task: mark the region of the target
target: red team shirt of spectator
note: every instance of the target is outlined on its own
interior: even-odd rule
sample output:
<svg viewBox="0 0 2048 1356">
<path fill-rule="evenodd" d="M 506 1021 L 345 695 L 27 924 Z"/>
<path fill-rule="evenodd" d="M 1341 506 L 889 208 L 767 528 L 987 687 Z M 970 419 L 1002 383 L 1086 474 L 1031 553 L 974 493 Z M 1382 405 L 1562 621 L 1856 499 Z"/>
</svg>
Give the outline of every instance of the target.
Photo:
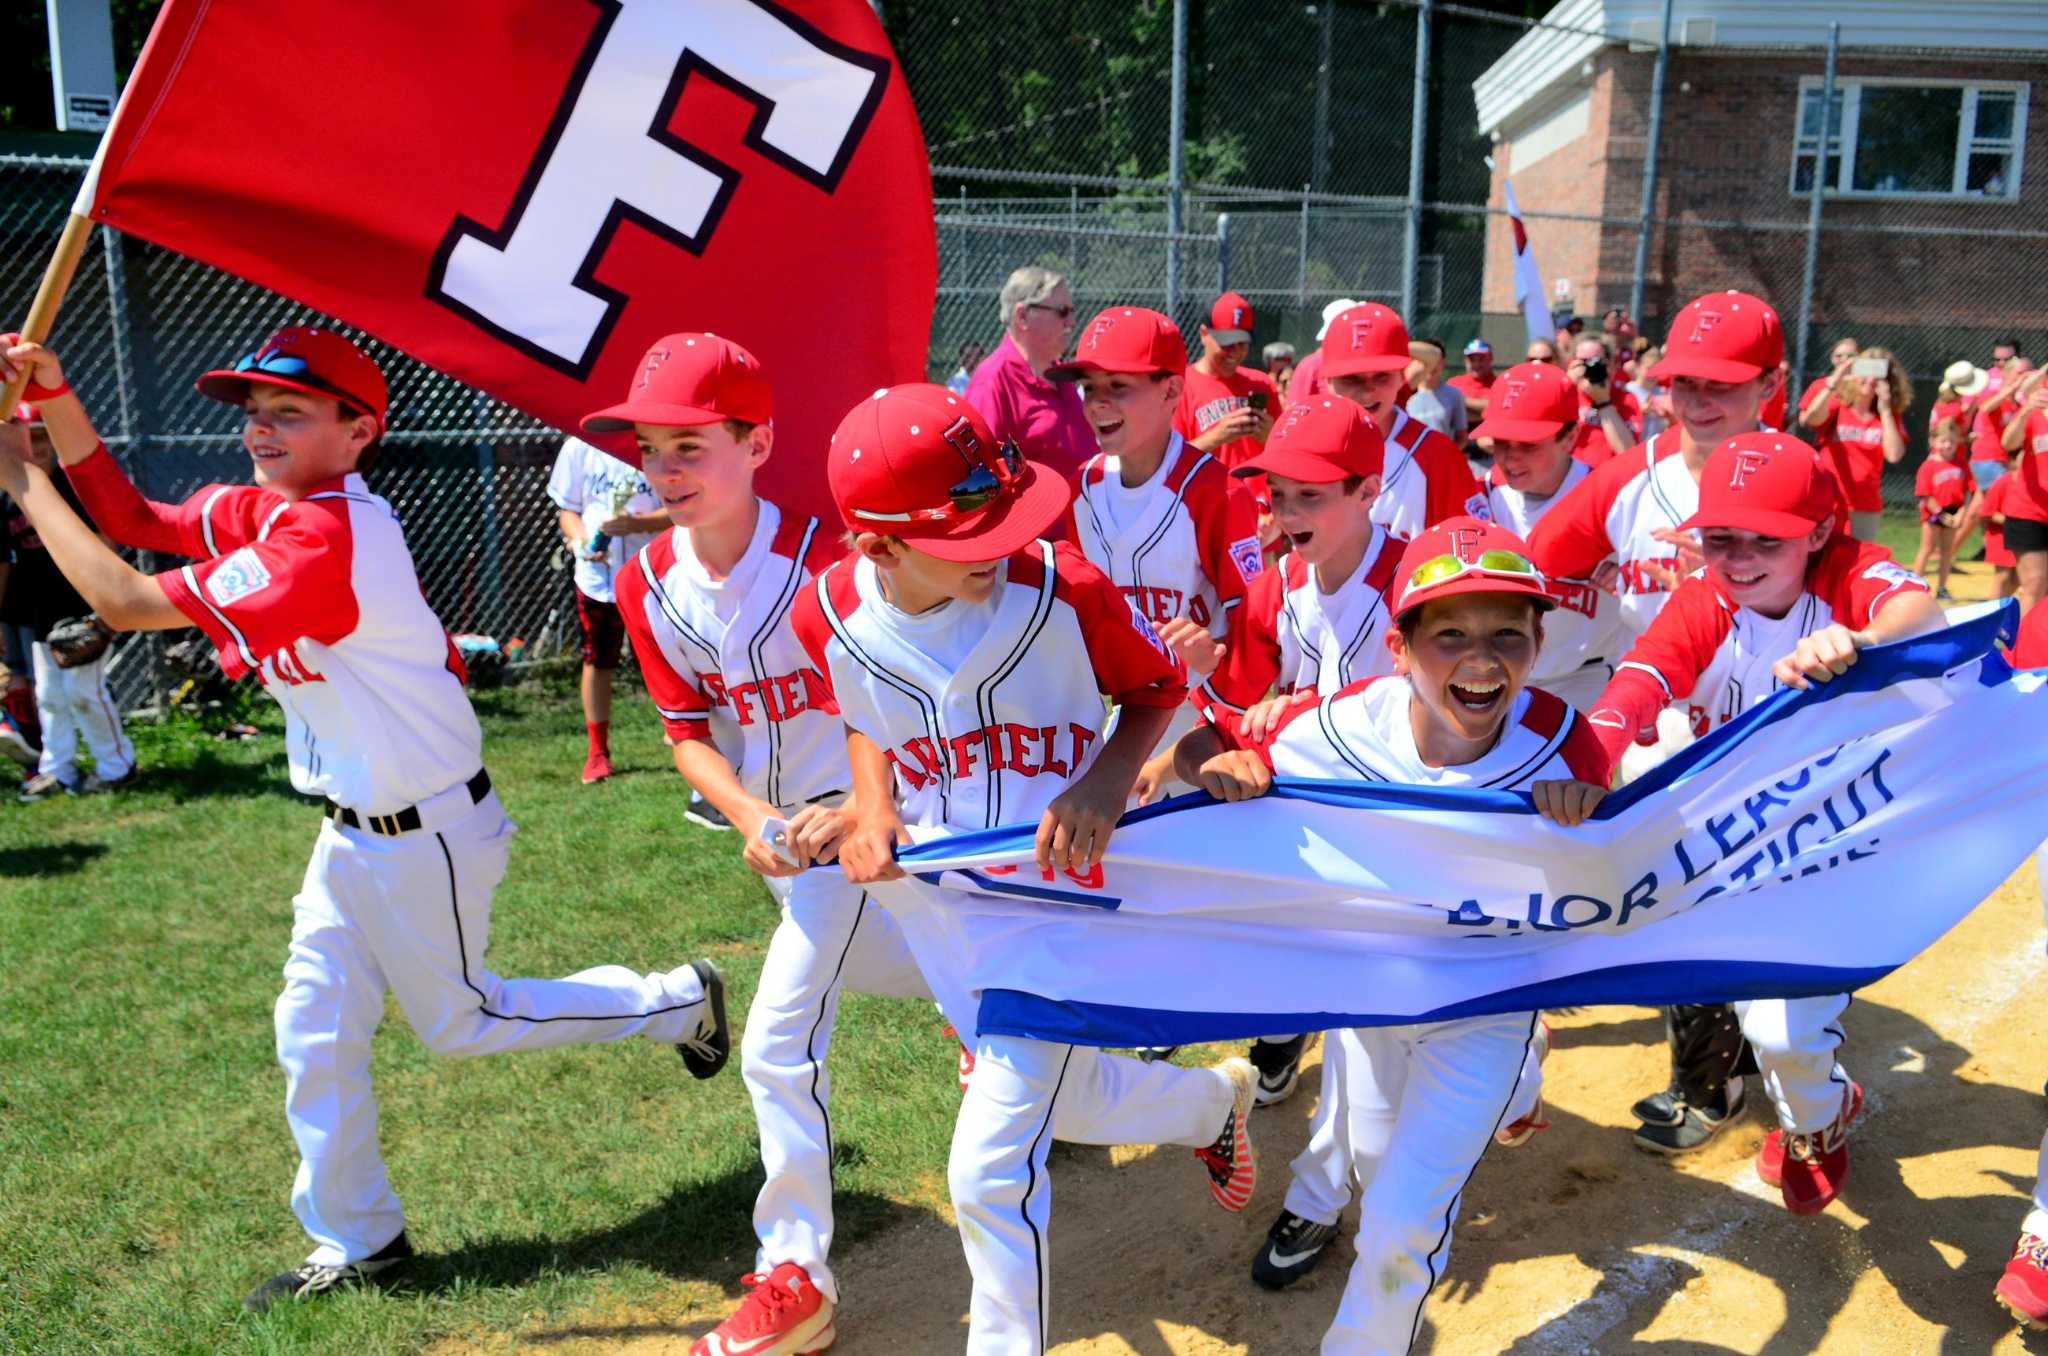
<svg viewBox="0 0 2048 1356">
<path fill-rule="evenodd" d="M 369 815 L 390 814 L 467 782 L 483 767 L 481 730 L 463 687 L 467 676 L 451 640 L 425 599 L 397 515 L 354 472 L 325 483 L 295 501 L 256 486 L 208 486 L 176 506 L 146 501 L 102 447 L 67 472 L 100 527 L 124 545 L 192 557 L 197 563 L 156 576 L 170 601 L 213 642 L 228 677 L 255 675 L 283 708 L 291 783 L 295 789 Z"/>
<path fill-rule="evenodd" d="M 1090 560 L 1116 583 L 1136 611 L 1155 626 L 1184 615 L 1221 638 L 1248 585 L 1262 570 L 1256 508 L 1242 482 L 1235 482 L 1215 455 L 1201 452 L 1175 433 L 1158 470 L 1146 484 L 1126 489 L 1120 481 L 1120 458 L 1098 453 L 1074 479 L 1075 496 L 1067 518 L 1067 534 Z"/>
<path fill-rule="evenodd" d="M 2026 411 L 2026 422 L 2019 453 L 2012 458 L 2009 473 L 2012 483 L 2006 494 L 2003 511 L 2008 518 L 2017 518 L 2039 523 L 2048 523 L 2048 419 L 2039 411 Z"/>
<path fill-rule="evenodd" d="M 2005 513 L 2005 503 L 2011 482 L 2011 472 L 2002 473 L 1985 491 L 1981 507 L 1985 561 L 1994 567 L 2012 568 L 2016 565 L 2016 556 L 2005 546 L 2003 522 L 1992 522 L 1992 515 Z"/>
<path fill-rule="evenodd" d="M 1579 407 L 1579 424 L 1573 450 L 1576 457 L 1590 465 L 1601 465 L 1618 455 L 1606 437 L 1601 424 L 1600 413 L 1586 394 L 1582 391 L 1578 392 Z M 1642 409 L 1636 397 L 1622 386 L 1617 375 L 1610 387 L 1612 406 L 1633 434 L 1639 437 L 1642 424 Z"/>
<path fill-rule="evenodd" d="M 1876 512 L 1882 509 L 1881 483 L 1884 465 L 1884 426 L 1882 416 L 1874 406 L 1867 416 L 1838 401 L 1830 401 L 1826 423 L 1809 432 L 1833 468 L 1851 512 Z"/>
<path fill-rule="evenodd" d="M 1938 510 L 1943 511 L 1959 507 L 1967 500 L 1969 475 L 1966 467 L 1941 456 L 1929 455 L 1916 471 L 1915 492 L 1917 497 L 1933 500 Z M 1923 512 L 1923 520 L 1931 520 Z"/>
<path fill-rule="evenodd" d="M 1447 384 L 1459 390 L 1467 399 L 1468 403 L 1474 400 L 1485 401 L 1490 400 L 1490 391 L 1499 375 L 1497 371 L 1483 381 L 1475 373 L 1465 372 L 1447 379 Z M 1477 423 L 1476 417 L 1472 422 Z"/>
<path fill-rule="evenodd" d="M 1979 411 L 1970 427 L 1970 458 L 1972 462 L 1995 462 L 2002 465 L 2009 463 L 2010 455 L 2004 448 L 2002 439 L 2005 428 L 2018 409 L 2010 400 Z"/>
<path fill-rule="evenodd" d="M 1282 409 L 1276 383 L 1266 373 L 1241 366 L 1228 378 L 1211 376 L 1192 364 L 1185 371 L 1183 393 L 1173 421 L 1174 430 L 1191 441 L 1238 409 L 1246 408 L 1254 391 L 1265 394 L 1267 414 L 1276 418 Z M 1233 440 L 1214 450 L 1226 468 L 1233 468 L 1256 456 L 1263 446 L 1259 439 L 1247 437 Z"/>
<path fill-rule="evenodd" d="M 791 611 L 810 578 L 844 554 L 835 535 L 813 518 L 783 515 L 774 504 L 761 500 L 754 535 L 740 560 L 726 578 L 714 581 L 696 557 L 687 532 L 677 527 L 658 536 L 619 572 L 616 582 L 619 607 L 650 694 L 671 740 L 709 740 L 734 769 L 747 792 L 786 811 L 848 787 L 844 732 L 828 681 L 805 652 L 790 625 Z"/>
</svg>

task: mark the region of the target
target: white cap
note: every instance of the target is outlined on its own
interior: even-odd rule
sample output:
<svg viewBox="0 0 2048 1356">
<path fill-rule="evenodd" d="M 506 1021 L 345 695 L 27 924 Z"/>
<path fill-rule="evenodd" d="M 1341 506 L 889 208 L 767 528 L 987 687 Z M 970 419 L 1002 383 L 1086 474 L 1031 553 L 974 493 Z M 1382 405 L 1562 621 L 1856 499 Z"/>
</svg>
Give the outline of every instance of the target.
<svg viewBox="0 0 2048 1356">
<path fill-rule="evenodd" d="M 1946 385 L 1958 395 L 1967 398 L 1979 394 L 1990 382 L 1990 374 L 1966 360 L 1960 360 L 1949 365 L 1944 371 L 1942 384 Z"/>
<path fill-rule="evenodd" d="M 1322 309 L 1321 324 L 1316 334 L 1316 340 L 1320 343 L 1326 335 L 1329 326 L 1338 315 L 1360 304 L 1355 299 L 1341 298 L 1330 302 Z"/>
</svg>

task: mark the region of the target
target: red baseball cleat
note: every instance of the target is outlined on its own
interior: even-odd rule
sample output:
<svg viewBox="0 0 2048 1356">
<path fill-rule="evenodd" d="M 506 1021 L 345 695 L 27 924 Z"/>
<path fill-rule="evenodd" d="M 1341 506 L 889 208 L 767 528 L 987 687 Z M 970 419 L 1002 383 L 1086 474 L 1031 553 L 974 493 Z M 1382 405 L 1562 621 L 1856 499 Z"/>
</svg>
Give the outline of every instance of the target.
<svg viewBox="0 0 2048 1356">
<path fill-rule="evenodd" d="M 1848 1127 L 1861 1105 L 1861 1088 L 1852 1081 L 1844 1097 L 1844 1110 L 1828 1127 L 1811 1134 L 1794 1134 L 1782 1137 L 1781 1195 L 1787 1210 L 1800 1216 L 1821 1213 L 1837 1196 L 1849 1173 Z"/>
<path fill-rule="evenodd" d="M 1257 1070 L 1242 1057 L 1225 1060 L 1216 1069 L 1229 1079 L 1234 1094 L 1231 1114 L 1217 1140 L 1207 1147 L 1190 1150 L 1207 1170 L 1212 1197 L 1221 1208 L 1234 1213 L 1243 1211 L 1253 1197 L 1257 1178 L 1256 1158 L 1249 1132 L 1249 1116 L 1256 1099 Z"/>
<path fill-rule="evenodd" d="M 1760 1179 L 1768 1186 L 1782 1187 L 1784 1156 L 1784 1131 L 1780 1128 L 1771 1131 L 1755 1157 L 1755 1168 Z M 1852 1080 L 1850 1084 L 1849 1106 L 1843 1123 L 1845 1127 L 1860 1114 L 1864 1097 L 1859 1086 Z"/>
<path fill-rule="evenodd" d="M 608 779 L 613 773 L 607 753 L 602 751 L 592 751 L 588 756 L 581 775 L 582 784 L 589 785 Z"/>
<path fill-rule="evenodd" d="M 2048 1328 L 2048 1240 L 2031 1233 L 2022 1234 L 1994 1292 L 1998 1302 L 2024 1326 L 2036 1329 Z"/>
<path fill-rule="evenodd" d="M 765 1275 L 752 1272 L 741 1279 L 751 1289 L 736 1311 L 713 1331 L 697 1341 L 690 1349 L 690 1356 L 792 1356 L 824 1350 L 834 1342 L 833 1305 L 812 1282 L 806 1270 L 796 1263 L 784 1262 Z"/>
<path fill-rule="evenodd" d="M 1539 1092 L 1534 1104 L 1527 1114 L 1498 1129 L 1494 1136 L 1495 1142 L 1503 1147 L 1511 1148 L 1520 1147 L 1540 1131 L 1549 1128 L 1549 1123 L 1545 1118 L 1545 1104 Z M 1533 1042 L 1539 1069 L 1546 1060 L 1550 1049 L 1550 1031 L 1547 1022 L 1538 1017 L 1539 1026 Z"/>
<path fill-rule="evenodd" d="M 957 1068 L 958 1087 L 963 1095 L 968 1091 L 970 1080 L 975 1068 L 975 1055 L 963 1043 L 959 1045 Z"/>
</svg>

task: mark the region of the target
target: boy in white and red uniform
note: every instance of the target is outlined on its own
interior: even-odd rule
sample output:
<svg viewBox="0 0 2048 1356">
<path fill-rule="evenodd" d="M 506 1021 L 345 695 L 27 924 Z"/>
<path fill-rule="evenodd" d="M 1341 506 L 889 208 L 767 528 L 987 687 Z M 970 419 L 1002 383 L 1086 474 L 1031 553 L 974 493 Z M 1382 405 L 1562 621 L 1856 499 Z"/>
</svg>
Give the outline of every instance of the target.
<svg viewBox="0 0 2048 1356">
<path fill-rule="evenodd" d="M 1850 539 L 1834 473 L 1815 449 L 1788 434 L 1757 432 L 1727 440 L 1708 458 L 1700 484 L 1700 507 L 1681 526 L 1701 533 L 1705 569 L 1687 578 L 1623 662 L 1589 718 L 1611 763 L 1670 704 L 1684 710 L 1700 734 L 1731 720 L 1783 686 L 1802 688 L 1854 664 L 1856 650 L 1940 626 L 1942 617 L 1921 578 L 1893 562 L 1886 548 Z M 1833 1200 L 1848 1171 L 1847 1128 L 1861 1107 L 1861 1092 L 1835 1060 L 1847 994 L 1789 1000 L 1753 1000 L 1734 1005 L 1759 1063 L 1780 1122 L 1757 1155 L 1758 1173 L 1796 1214 L 1817 1213 Z"/>
<path fill-rule="evenodd" d="M 1484 440 L 1494 459 L 1486 490 L 1491 519 L 1526 540 L 1538 522 L 1591 474 L 1593 469 L 1575 454 L 1581 393 L 1571 377 L 1552 363 L 1521 363 L 1505 371 L 1495 383 L 1489 415 L 1473 430 L 1474 440 Z M 1556 606 L 1545 618 L 1542 652 L 1528 681 L 1585 712 L 1608 683 L 1619 648 L 1618 603 L 1611 590 L 1599 587 L 1591 578 L 1545 577 L 1545 588 Z"/>
<path fill-rule="evenodd" d="M 1485 501 L 1467 458 L 1452 440 L 1407 414 L 1404 372 L 1410 361 L 1409 336 L 1399 315 L 1383 305 L 1363 302 L 1332 318 L 1321 344 L 1323 378 L 1333 393 L 1361 406 L 1385 442 L 1383 483 L 1372 509 L 1372 519 L 1401 540 L 1412 539 L 1425 528 L 1453 516 L 1485 514 Z"/>
<path fill-rule="evenodd" d="M 756 1114 L 765 1178 L 753 1212 L 759 1248 L 737 1311 L 692 1347 L 693 1356 L 782 1356 L 829 1346 L 840 1296 L 827 1260 L 833 1232 L 829 1051 L 839 998 L 843 990 L 927 999 L 931 996 L 893 919 L 840 874 L 801 868 L 834 855 L 848 782 L 844 733 L 828 682 L 805 653 L 789 621 L 794 603 L 813 575 L 844 554 L 837 535 L 813 517 L 788 515 L 754 493 L 755 474 L 773 452 L 772 389 L 756 358 L 738 345 L 708 333 L 678 333 L 652 344 L 623 401 L 582 420 L 588 434 L 634 433 L 647 480 L 672 525 L 621 568 L 615 584 L 623 620 L 682 777 L 741 835 L 743 860 L 763 876 L 782 906 L 742 1038 L 741 1068 Z M 786 824 L 783 854 L 762 833 L 772 820 Z"/>
<path fill-rule="evenodd" d="M 1213 302 L 1207 323 L 1200 328 L 1201 355 L 1193 364 L 1184 363 L 1184 382 L 1174 420 L 1174 430 L 1200 450 L 1215 453 L 1226 467 L 1234 468 L 1257 454 L 1282 406 L 1277 387 L 1268 374 L 1242 365 L 1248 357 L 1254 318 L 1250 304 L 1238 293 L 1226 292 Z"/>
<path fill-rule="evenodd" d="M 1277 776 L 1531 791 L 1539 813 L 1567 826 L 1583 821 L 1604 795 L 1600 750 L 1585 722 L 1563 700 L 1524 684 L 1543 647 L 1543 618 L 1554 606 L 1519 537 L 1481 520 L 1460 517 L 1423 533 L 1401 558 L 1393 606 L 1395 625 L 1384 637 L 1397 673 L 1363 680 L 1325 695 L 1298 693 L 1265 741 L 1249 740 L 1235 716 L 1189 734 L 1177 753 L 1182 776 L 1227 801 L 1262 793 Z M 1322 1343 L 1324 1353 L 1405 1352 L 1419 1329 L 1423 1307 L 1444 1266 L 1459 1198 L 1489 1141 L 1517 1145 L 1541 1128 L 1541 1055 L 1546 1043 L 1538 1013 L 1528 1012 L 1330 1033 L 1329 1050 L 1345 1050 L 1342 1081 L 1324 1094 L 1337 1103 L 1346 1180 L 1355 1175 L 1362 1191 L 1357 1253 L 1335 1321 Z M 1254 1269 L 1262 1283 L 1283 1284 L 1304 1271 L 1335 1229 L 1333 1213 L 1323 1225 L 1269 1241 Z"/>
<path fill-rule="evenodd" d="M 881 391 L 845 416 L 828 450 L 829 485 L 857 552 L 823 572 L 799 600 L 793 625 L 815 667 L 828 678 L 846 728 L 857 822 L 838 848 L 842 870 L 856 884 L 900 876 L 892 856 L 911 826 L 953 832 L 1037 819 L 1040 871 L 1094 872 L 1142 763 L 1185 694 L 1184 674 L 1110 580 L 1070 545 L 1040 540 L 1069 506 L 1065 482 L 995 441 L 978 414 L 942 387 L 920 384 Z M 1256 1181 L 1248 1127 L 1255 1073 L 1242 1058 L 1212 1069 L 1184 1069 L 1052 1042 L 984 1034 L 974 1038 L 974 1073 L 964 1094 L 948 1169 L 952 1198 L 974 1283 L 967 1348 L 972 1353 L 1040 1353 L 1046 1344 L 1049 1141 L 1194 1145 L 1219 1205 L 1241 1211 Z M 972 998 L 959 984 L 957 948 L 941 905 L 907 912 L 900 921 L 945 1011 L 964 1036 L 976 1030 Z M 1104 709 L 1105 695 L 1119 712 L 1112 728 Z"/>
<path fill-rule="evenodd" d="M 1101 451 L 1076 473 L 1065 535 L 1119 588 L 1162 639 L 1188 659 L 1191 675 L 1213 672 L 1234 612 L 1262 566 L 1256 508 L 1242 481 L 1234 479 L 1220 459 L 1188 442 L 1173 426 L 1182 388 L 1183 337 L 1168 317 L 1143 307 L 1113 307 L 1096 316 L 1080 333 L 1075 357 L 1051 369 L 1054 378 L 1077 380 Z M 1162 741 L 1163 755 L 1149 762 L 1136 787 L 1140 804 L 1154 798 L 1171 778 L 1171 744 L 1194 723 L 1193 708 L 1183 706 Z"/>
<path fill-rule="evenodd" d="M 292 787 L 329 803 L 294 911 L 296 917 L 275 1026 L 289 1121 L 302 1156 L 291 1202 L 315 1249 L 304 1265 L 261 1284 L 245 1302 L 258 1311 L 283 1298 L 309 1299 L 392 1268 L 413 1255 L 378 1149 L 376 1104 L 369 1077 L 371 1041 L 391 989 L 420 1039 L 436 1053 L 472 1055 L 643 1036 L 677 1046 L 692 1074 L 707 1078 L 724 1066 L 729 1048 L 721 978 L 708 960 L 653 975 L 605 965 L 559 980 L 503 980 L 484 968 L 492 893 L 506 868 L 513 827 L 492 791 L 459 656 L 425 600 L 397 517 L 361 478 L 384 430 L 386 385 L 379 367 L 341 334 L 292 325 L 235 364 L 199 378 L 200 393 L 241 407 L 255 484 L 209 486 L 177 506 L 145 501 L 111 459 L 49 350 L 17 343 L 0 373 L 25 365 L 64 467 L 102 529 L 126 545 L 192 557 L 197 563 L 153 576 L 134 571 L 86 529 L 44 476 L 0 451 L 0 486 L 26 508 L 65 574 L 116 629 L 202 628 L 229 676 L 257 675 L 283 708 Z"/>
<path fill-rule="evenodd" d="M 1651 623 L 1680 579 L 1698 566 L 1697 544 L 1680 526 L 1697 509 L 1699 476 L 1709 453 L 1726 438 L 1757 430 L 1761 405 L 1782 385 L 1783 333 L 1775 310 L 1756 296 L 1730 290 L 1697 298 L 1680 311 L 1652 378 L 1668 386 L 1676 425 L 1597 468 L 1531 529 L 1528 541 L 1546 578 L 1594 578 L 1617 594 L 1621 645 L 1632 643 Z M 1743 1093 L 1737 1070 L 1746 1066 L 1746 1050 L 1732 1009 L 1722 1005 L 1683 1005 L 1665 1010 L 1672 1071 L 1666 1087 L 1635 1102 L 1637 1146 L 1658 1153 L 1683 1153 L 1698 1148 L 1724 1127 Z"/>
</svg>

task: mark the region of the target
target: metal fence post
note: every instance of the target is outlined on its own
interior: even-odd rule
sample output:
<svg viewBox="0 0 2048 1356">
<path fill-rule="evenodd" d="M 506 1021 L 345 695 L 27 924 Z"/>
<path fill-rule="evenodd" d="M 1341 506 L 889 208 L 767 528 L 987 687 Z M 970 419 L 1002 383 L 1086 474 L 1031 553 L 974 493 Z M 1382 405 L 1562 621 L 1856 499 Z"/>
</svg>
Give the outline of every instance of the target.
<svg viewBox="0 0 2048 1356">
<path fill-rule="evenodd" d="M 135 485 L 148 488 L 144 470 L 147 435 L 140 425 L 139 411 L 146 407 L 140 396 L 131 335 L 131 320 L 122 237 L 115 229 L 103 225 L 99 231 L 107 285 L 110 347 L 115 375 L 118 414 L 125 461 Z M 165 647 L 165 632 L 153 631 L 139 641 L 148 648 L 151 698 L 158 722 L 169 718 L 170 678 L 162 658 Z M 161 565 L 154 552 L 141 552 L 142 567 L 153 571 Z"/>
<path fill-rule="evenodd" d="M 1182 192 L 1185 164 L 1186 55 L 1188 16 L 1186 0 L 1173 0 L 1173 33 L 1171 67 L 1171 97 L 1168 181 L 1168 233 L 1164 311 L 1174 317 L 1179 290 L 1180 257 L 1179 236 L 1182 230 Z"/>
<path fill-rule="evenodd" d="M 1809 342 L 1824 198 L 1829 159 L 1830 132 L 1840 35 L 1840 22 L 1831 22 L 1829 29 L 1819 127 L 1813 176 L 1794 362 L 1794 385 L 1807 380 Z"/>
<path fill-rule="evenodd" d="M 1427 113 L 1431 21 L 1433 17 L 1434 0 L 1423 0 L 1417 15 L 1417 27 L 1411 108 L 1409 175 L 1404 242 L 1400 313 L 1406 324 L 1418 324 L 1415 312 L 1418 284 L 1425 148 L 1428 122 Z"/>
<path fill-rule="evenodd" d="M 1639 329 L 1644 328 L 1643 301 L 1653 222 L 1663 107 L 1670 52 L 1674 0 L 1664 0 L 1659 43 L 1653 76 L 1647 148 L 1644 161 L 1640 224 L 1630 292 L 1629 315 Z"/>
<path fill-rule="evenodd" d="M 1319 54 L 1316 84 L 1311 184 L 1318 193 L 1327 189 L 1329 157 L 1330 87 L 1334 21 L 1336 0 L 1319 0 Z"/>
<path fill-rule="evenodd" d="M 1305 184 L 1302 192 L 1298 238 L 1297 306 L 1307 305 L 1306 288 L 1309 255 L 1310 205 L 1310 188 Z"/>
<path fill-rule="evenodd" d="M 1216 289 L 1218 296 L 1229 290 L 1230 238 L 1230 213 L 1224 212 L 1217 215 L 1216 227 L 1217 257 L 1217 278 Z"/>
</svg>

